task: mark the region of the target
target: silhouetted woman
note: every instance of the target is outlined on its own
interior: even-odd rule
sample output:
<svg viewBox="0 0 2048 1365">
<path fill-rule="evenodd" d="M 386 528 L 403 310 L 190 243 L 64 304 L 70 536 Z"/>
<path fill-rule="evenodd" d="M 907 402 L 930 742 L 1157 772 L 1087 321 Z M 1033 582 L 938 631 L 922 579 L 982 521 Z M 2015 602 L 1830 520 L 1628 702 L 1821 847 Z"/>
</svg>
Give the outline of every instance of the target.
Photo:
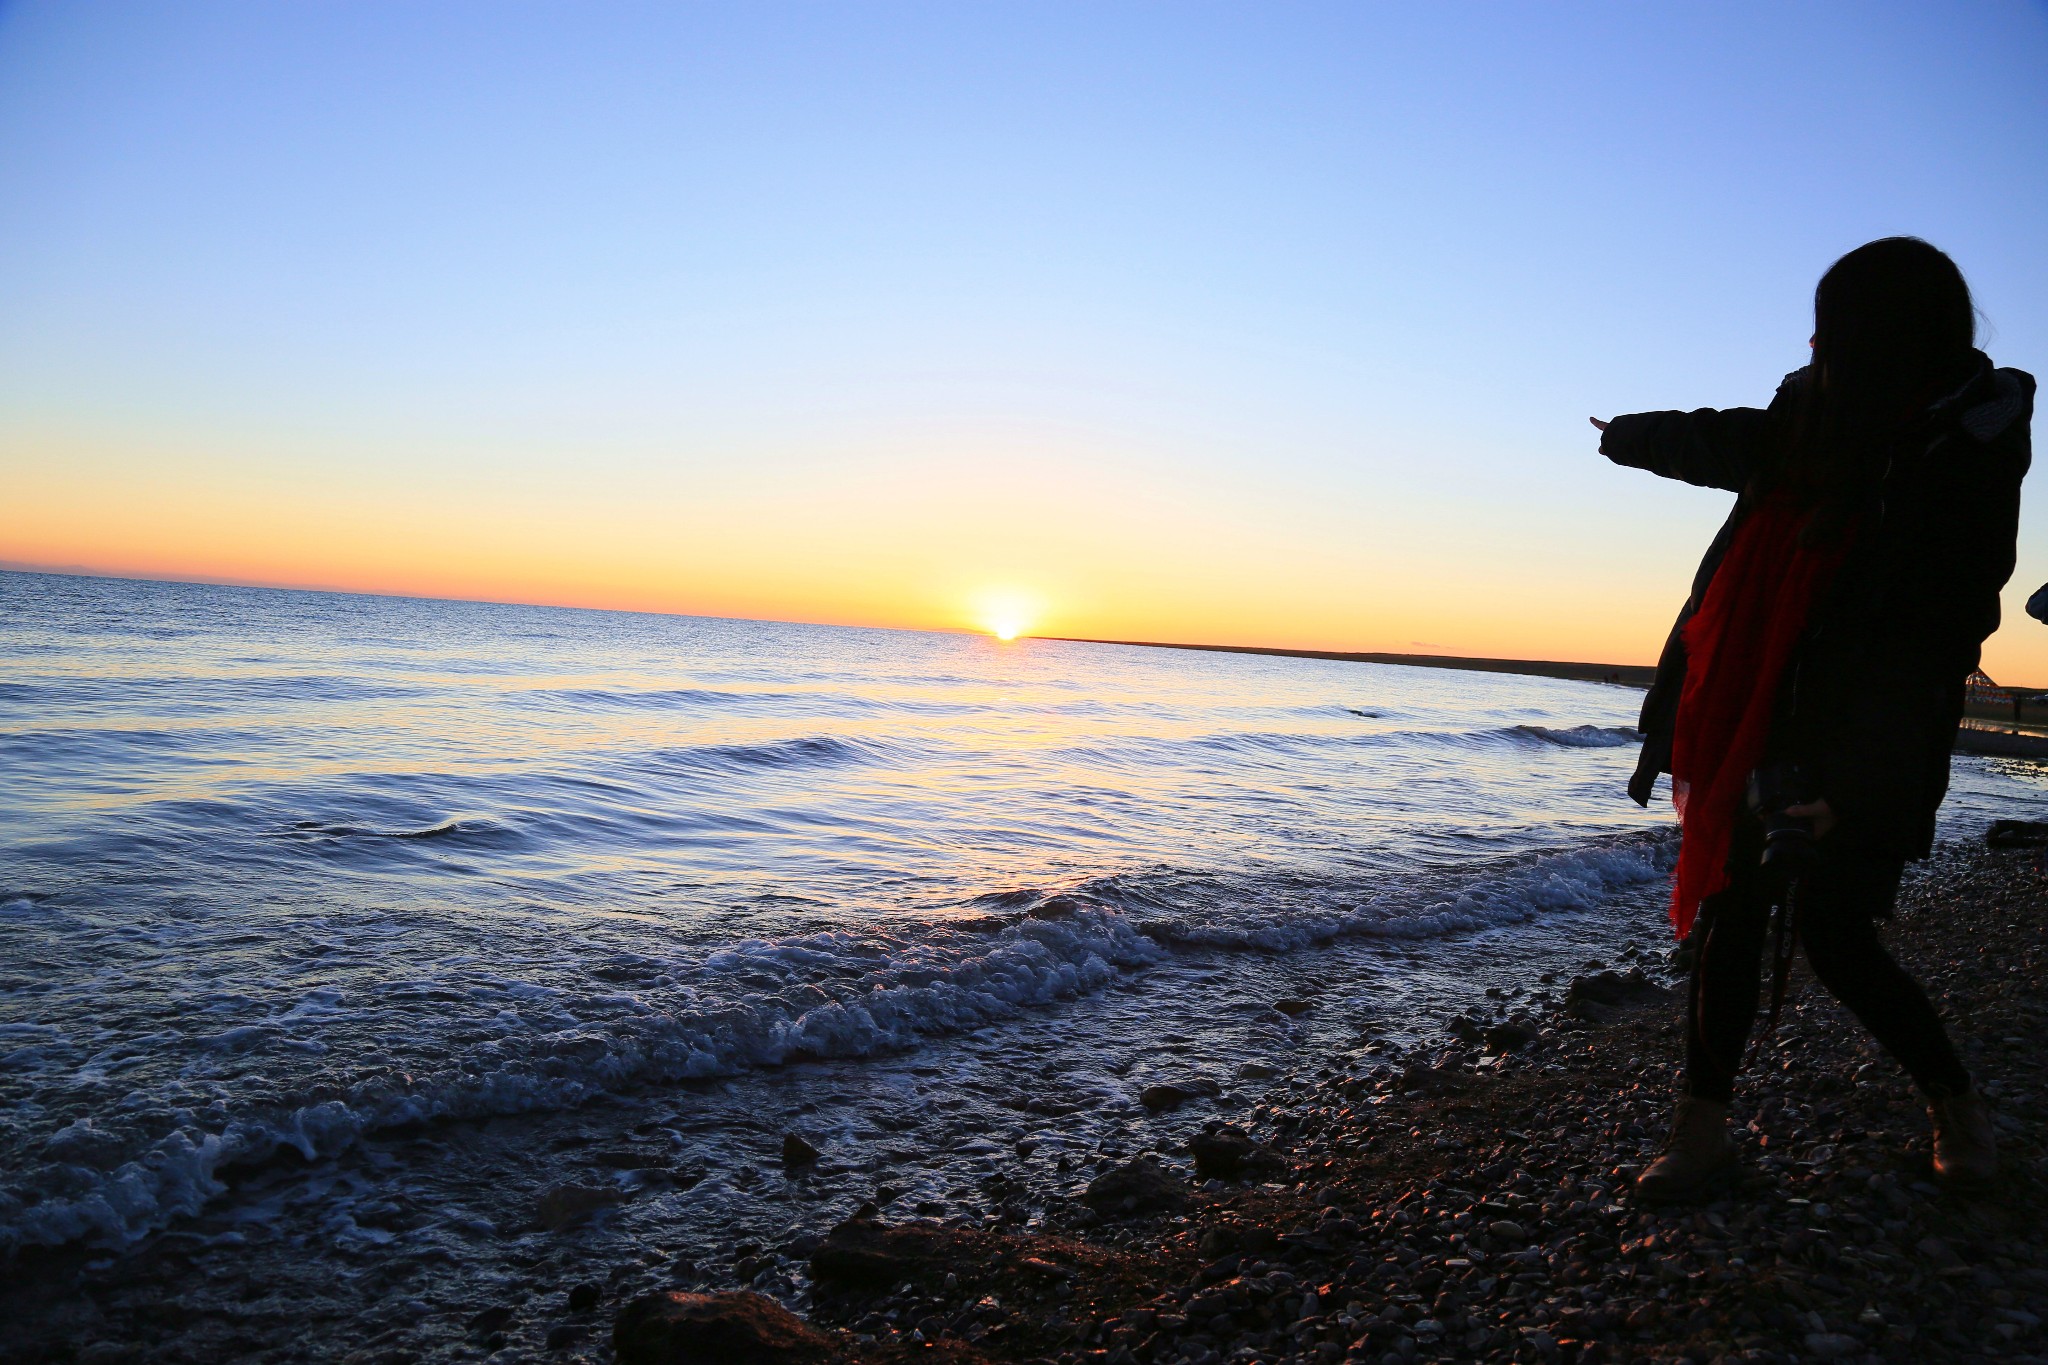
<svg viewBox="0 0 2048 1365">
<path fill-rule="evenodd" d="M 1864 245 L 1833 264 L 1816 288 L 1812 363 L 1786 378 L 1769 408 L 1640 413 L 1602 422 L 1601 452 L 1617 463 L 1738 495 L 1667 641 L 1641 717 L 1646 739 L 1629 794 L 1646 805 L 1658 773 L 1670 772 L 1683 835 L 1671 910 L 1679 935 L 1694 934 L 1684 1084 L 1668 1146 L 1637 1182 L 1647 1199 L 1690 1195 L 1734 1159 L 1726 1127 L 1734 1083 L 1759 1006 L 1761 963 L 1778 903 L 1792 906 L 1780 926 L 1802 947 L 1815 974 L 1905 1068 L 1931 1104 L 1937 1174 L 1950 1180 L 1989 1180 L 1997 1162 L 1990 1118 L 1928 997 L 1882 948 L 1873 922 L 1891 912 L 1904 863 L 1929 854 L 1968 677 L 1999 620 L 1999 592 L 2013 568 L 2020 484 L 2029 463 L 2033 377 L 1994 366 L 1973 344 L 1975 314 L 1966 282 L 1950 258 L 1917 238 L 1889 238 Z"/>
</svg>

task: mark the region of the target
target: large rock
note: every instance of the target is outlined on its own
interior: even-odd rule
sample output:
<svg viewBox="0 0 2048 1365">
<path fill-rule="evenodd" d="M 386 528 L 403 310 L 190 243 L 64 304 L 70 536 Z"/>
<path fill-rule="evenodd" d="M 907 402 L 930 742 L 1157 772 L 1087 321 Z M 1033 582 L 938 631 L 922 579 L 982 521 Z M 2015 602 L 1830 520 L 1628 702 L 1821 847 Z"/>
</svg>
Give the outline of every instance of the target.
<svg viewBox="0 0 2048 1365">
<path fill-rule="evenodd" d="M 1189 1140 L 1188 1149 L 1193 1157 L 1197 1173 L 1202 1178 L 1235 1179 L 1241 1176 L 1274 1173 L 1284 1169 L 1284 1161 L 1251 1138 L 1244 1130 L 1233 1125 L 1224 1125 L 1212 1131 L 1196 1135 Z"/>
<path fill-rule="evenodd" d="M 1104 1170 L 1087 1187 L 1083 1200 L 1101 1213 L 1140 1212 L 1174 1208 L 1185 1202 L 1189 1191 L 1181 1177 L 1150 1155 Z"/>
<path fill-rule="evenodd" d="M 1202 1077 L 1184 1081 L 1152 1085 L 1140 1091 L 1138 1099 L 1148 1111 L 1161 1112 L 1171 1110 L 1192 1099 L 1217 1096 L 1221 1087 L 1215 1082 Z"/>
<path fill-rule="evenodd" d="M 965 1257 L 962 1233 L 933 1222 L 919 1221 L 893 1226 L 858 1216 L 835 1226 L 811 1255 L 812 1274 L 819 1282 L 853 1286 L 889 1285 L 946 1269 L 950 1263 Z"/>
<path fill-rule="evenodd" d="M 1487 1026 L 1482 1032 L 1481 1037 L 1486 1049 L 1495 1052 L 1509 1052 L 1518 1051 L 1534 1042 L 1538 1035 L 1534 1029 L 1519 1021 L 1511 1020 Z"/>
<path fill-rule="evenodd" d="M 1603 970 L 1575 977 L 1569 985 L 1565 1005 L 1567 1013 L 1594 1023 L 1606 1022 L 1614 1011 L 1631 1004 L 1668 998 L 1671 993 L 1648 978 L 1638 966 L 1625 973 L 1612 970 Z"/>
<path fill-rule="evenodd" d="M 1401 1074 L 1399 1085 L 1402 1090 L 1440 1097 L 1464 1092 L 1472 1088 L 1473 1082 L 1471 1075 L 1450 1064 L 1439 1067 L 1416 1063 L 1406 1067 Z"/>
<path fill-rule="evenodd" d="M 1994 821 L 1986 832 L 1985 842 L 1991 848 L 2038 848 L 2048 844 L 2048 822 L 2031 821 L 2016 819 L 2000 819 Z"/>
<path fill-rule="evenodd" d="M 813 1328 L 769 1298 L 745 1291 L 708 1294 L 673 1292 L 646 1295 L 627 1305 L 620 1313 L 613 1332 L 614 1348 L 620 1365 L 822 1365 L 836 1354 L 834 1339 Z"/>
</svg>

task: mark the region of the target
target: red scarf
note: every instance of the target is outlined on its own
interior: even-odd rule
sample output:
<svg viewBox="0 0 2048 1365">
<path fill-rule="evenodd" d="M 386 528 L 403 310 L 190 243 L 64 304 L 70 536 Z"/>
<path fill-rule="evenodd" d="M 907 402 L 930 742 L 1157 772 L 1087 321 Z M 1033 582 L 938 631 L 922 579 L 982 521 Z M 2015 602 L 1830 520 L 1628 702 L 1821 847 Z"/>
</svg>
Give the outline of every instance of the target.
<svg viewBox="0 0 2048 1365">
<path fill-rule="evenodd" d="M 1670 911 L 1678 937 L 1688 935 L 1701 901 L 1729 885 L 1728 860 L 1735 824 L 1745 806 L 1749 776 L 1763 758 L 1781 677 L 1819 596 L 1826 589 L 1847 550 L 1846 534 L 1819 548 L 1802 545 L 1799 538 L 1811 515 L 1792 494 L 1780 491 L 1765 498 L 1738 529 L 1697 610 L 1683 630 L 1688 668 L 1676 718 L 1671 766 L 1674 802 L 1683 831 Z"/>
</svg>

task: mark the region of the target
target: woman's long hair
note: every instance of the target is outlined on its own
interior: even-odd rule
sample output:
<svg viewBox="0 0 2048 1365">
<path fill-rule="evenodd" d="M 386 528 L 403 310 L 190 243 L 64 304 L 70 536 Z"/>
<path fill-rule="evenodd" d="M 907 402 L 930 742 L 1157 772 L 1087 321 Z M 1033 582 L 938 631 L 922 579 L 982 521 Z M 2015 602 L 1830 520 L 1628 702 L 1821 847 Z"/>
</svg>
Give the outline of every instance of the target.
<svg viewBox="0 0 2048 1365">
<path fill-rule="evenodd" d="M 1897 443 L 1927 406 L 1966 378 L 1973 358 L 1975 311 L 1966 281 L 1950 257 L 1917 237 L 1889 237 L 1860 246 L 1835 262 L 1820 280 L 1815 293 L 1813 354 L 1788 432 L 1780 478 L 1843 510 L 1881 479 Z"/>
</svg>

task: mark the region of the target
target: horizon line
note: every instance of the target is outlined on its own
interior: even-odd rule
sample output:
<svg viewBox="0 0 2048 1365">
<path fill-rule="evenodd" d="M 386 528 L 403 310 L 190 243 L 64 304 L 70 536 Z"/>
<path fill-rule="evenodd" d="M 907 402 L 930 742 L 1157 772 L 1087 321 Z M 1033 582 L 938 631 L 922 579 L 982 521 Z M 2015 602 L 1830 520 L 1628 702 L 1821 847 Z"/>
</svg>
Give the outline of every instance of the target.
<svg viewBox="0 0 2048 1365">
<path fill-rule="evenodd" d="M 1003 641 L 991 631 L 962 627 L 920 627 L 711 614 L 707 613 L 368 590 L 211 576 L 166 574 L 141 576 L 78 565 L 50 565 L 0 558 L 0 572 L 138 583 L 185 584 L 341 596 L 363 596 L 398 601 L 442 602 L 573 611 L 586 611 L 689 619 L 966 636 L 1016 643 L 1029 640 L 1368 663 L 1555 678 L 1647 689 L 1655 678 L 1655 664 L 1628 664 L 1371 651 L 1352 651 L 1280 646 L 1201 643 L 1022 634 L 1013 641 Z"/>
</svg>

